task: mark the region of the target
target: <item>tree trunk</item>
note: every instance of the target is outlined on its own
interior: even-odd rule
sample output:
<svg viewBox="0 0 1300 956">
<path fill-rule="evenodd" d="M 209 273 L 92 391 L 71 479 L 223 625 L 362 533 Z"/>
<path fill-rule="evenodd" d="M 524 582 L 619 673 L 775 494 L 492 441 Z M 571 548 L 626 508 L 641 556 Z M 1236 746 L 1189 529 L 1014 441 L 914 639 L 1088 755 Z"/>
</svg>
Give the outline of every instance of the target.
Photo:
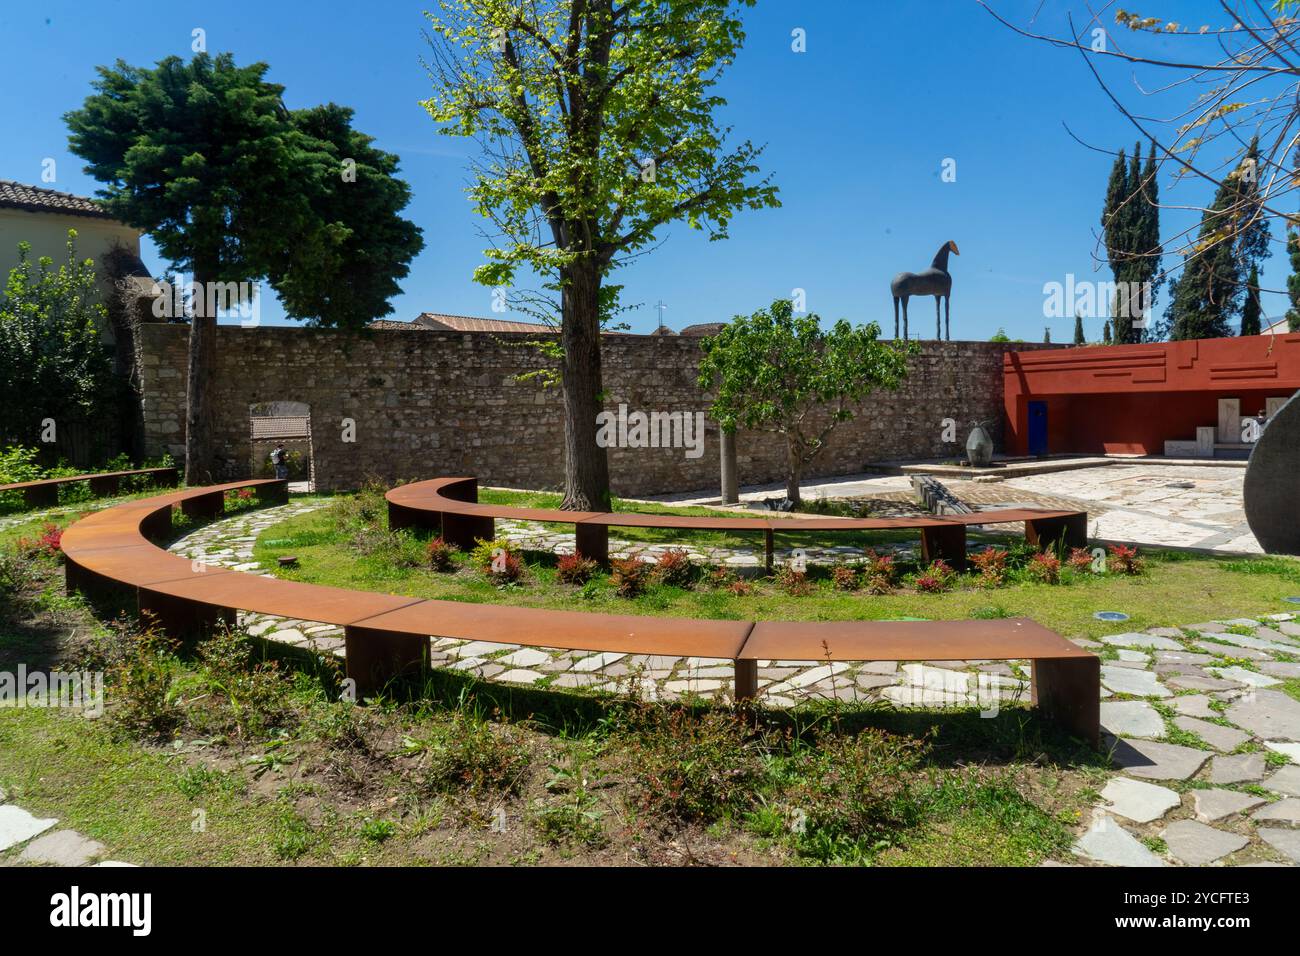
<svg viewBox="0 0 1300 956">
<path fill-rule="evenodd" d="M 599 297 L 601 278 L 596 267 L 581 262 L 563 271 L 562 280 L 562 318 L 564 430 L 565 440 L 565 494 L 562 508 L 568 510 L 607 511 L 610 507 L 608 460 L 606 450 L 598 445 L 596 417 L 601 410 L 602 374 L 601 367 Z"/>
<path fill-rule="evenodd" d="M 196 263 L 194 272 L 195 294 L 189 341 L 187 373 L 186 445 L 185 482 L 189 485 L 213 484 L 216 480 L 211 403 L 211 386 L 215 361 L 216 314 L 208 315 L 206 290 L 214 279 L 216 270 Z"/>
<path fill-rule="evenodd" d="M 797 506 L 801 503 L 800 486 L 803 465 L 801 451 L 793 440 L 788 440 L 788 452 L 789 458 L 786 497 Z"/>
</svg>

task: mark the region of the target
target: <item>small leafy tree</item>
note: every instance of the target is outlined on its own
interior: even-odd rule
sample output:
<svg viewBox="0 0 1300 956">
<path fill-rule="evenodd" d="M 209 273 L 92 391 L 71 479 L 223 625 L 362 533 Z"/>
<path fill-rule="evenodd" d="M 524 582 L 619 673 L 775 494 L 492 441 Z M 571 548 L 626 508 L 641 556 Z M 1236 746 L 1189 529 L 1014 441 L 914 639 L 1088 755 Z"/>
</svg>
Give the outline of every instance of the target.
<svg viewBox="0 0 1300 956">
<path fill-rule="evenodd" d="M 608 459 L 594 428 L 603 393 L 600 340 L 602 325 L 619 310 L 617 285 L 609 279 L 618 267 L 654 248 L 661 228 L 678 221 L 723 240 L 737 210 L 779 206 L 775 187 L 757 176 L 760 148 L 747 141 L 730 146 L 714 114 L 726 103 L 714 88 L 739 51 L 744 36 L 740 14 L 756 0 L 441 0 L 430 14 L 433 93 L 423 105 L 445 134 L 476 138 L 484 156 L 473 164 L 470 199 L 498 233 L 474 279 L 487 286 L 512 288 L 520 272 L 538 275 L 544 288 L 560 294 L 549 310 L 558 327 L 565 438 L 565 509 L 603 509 L 609 506 Z"/>
<path fill-rule="evenodd" d="M 41 438 L 42 420 L 49 418 L 57 424 L 111 417 L 116 413 L 115 401 L 120 395 L 112 369 L 112 354 L 100 337 L 107 318 L 96 287 L 96 272 L 93 260 L 76 258 L 76 230 L 68 230 L 67 260 L 57 266 L 48 256 L 34 263 L 29 260 L 30 243 L 19 243 L 19 264 L 11 270 L 0 298 L 0 447 L 11 443 L 35 446 Z"/>
<path fill-rule="evenodd" d="M 795 314 L 790 300 L 778 299 L 767 309 L 736 318 L 716 336 L 702 339 L 704 354 L 697 383 L 704 389 L 718 388 L 710 413 L 723 429 L 747 428 L 774 432 L 784 437 L 787 451 L 787 497 L 797 504 L 800 500 L 800 485 L 804 470 L 824 449 L 835 426 L 854 417 L 853 408 L 878 388 L 896 389 L 907 373 L 907 356 L 919 351 L 915 343 L 881 343 L 878 323 L 855 327 L 840 319 L 828 332 L 822 329 L 817 314 Z"/>
</svg>

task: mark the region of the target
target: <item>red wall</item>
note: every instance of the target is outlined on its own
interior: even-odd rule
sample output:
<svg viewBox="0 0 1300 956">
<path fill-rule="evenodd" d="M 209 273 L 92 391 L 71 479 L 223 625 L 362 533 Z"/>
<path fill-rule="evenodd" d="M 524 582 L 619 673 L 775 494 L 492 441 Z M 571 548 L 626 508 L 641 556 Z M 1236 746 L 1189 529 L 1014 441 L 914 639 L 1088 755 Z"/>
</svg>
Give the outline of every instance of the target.
<svg viewBox="0 0 1300 956">
<path fill-rule="evenodd" d="M 1004 355 L 1005 450 L 1009 454 L 1027 454 L 1028 403 L 1032 400 L 1048 403 L 1048 450 L 1052 453 L 1112 453 L 1163 454 L 1165 440 L 1194 440 L 1197 426 L 1218 424 L 1217 399 L 1239 397 L 1243 417 L 1263 410 L 1266 397 L 1291 395 L 1300 387 L 1300 333 L 1126 346 L 1083 347 L 1039 352 L 1009 352 Z"/>
</svg>

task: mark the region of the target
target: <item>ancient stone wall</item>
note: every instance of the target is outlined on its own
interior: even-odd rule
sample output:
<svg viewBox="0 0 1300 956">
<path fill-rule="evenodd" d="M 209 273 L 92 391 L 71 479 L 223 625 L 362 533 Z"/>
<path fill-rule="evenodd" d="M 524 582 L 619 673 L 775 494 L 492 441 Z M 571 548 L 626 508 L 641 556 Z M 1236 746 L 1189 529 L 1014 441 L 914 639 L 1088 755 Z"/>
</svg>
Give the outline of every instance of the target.
<svg viewBox="0 0 1300 956">
<path fill-rule="evenodd" d="M 558 488 L 562 483 L 562 427 L 560 393 L 537 380 L 519 381 L 518 374 L 546 367 L 530 336 L 395 330 L 360 335 L 295 327 L 243 328 L 223 325 L 218 331 L 214 429 L 222 447 L 223 477 L 243 477 L 252 471 L 249 407 L 262 402 L 293 401 L 310 405 L 314 469 L 319 489 L 353 488 L 371 475 L 386 482 L 451 474 L 477 475 L 483 483 L 527 488 Z M 1002 351 L 1043 346 L 972 342 L 924 343 L 901 390 L 880 393 L 833 432 L 826 451 L 807 471 L 808 476 L 852 474 L 872 462 L 905 458 L 960 457 L 970 422 L 992 419 L 1000 448 L 1003 386 Z M 625 403 L 629 411 L 694 413 L 708 407 L 696 383 L 701 339 L 675 336 L 608 336 L 602 343 L 608 410 Z M 139 355 L 146 454 L 183 456 L 186 326 L 149 323 L 140 329 Z M 717 428 L 707 421 L 703 456 L 690 459 L 683 448 L 614 448 L 609 452 L 614 493 L 633 495 L 716 488 L 719 477 Z M 737 443 L 742 484 L 782 480 L 785 448 L 778 435 L 742 432 Z M 940 421 L 951 416 L 958 424 L 958 443 L 944 443 Z"/>
</svg>

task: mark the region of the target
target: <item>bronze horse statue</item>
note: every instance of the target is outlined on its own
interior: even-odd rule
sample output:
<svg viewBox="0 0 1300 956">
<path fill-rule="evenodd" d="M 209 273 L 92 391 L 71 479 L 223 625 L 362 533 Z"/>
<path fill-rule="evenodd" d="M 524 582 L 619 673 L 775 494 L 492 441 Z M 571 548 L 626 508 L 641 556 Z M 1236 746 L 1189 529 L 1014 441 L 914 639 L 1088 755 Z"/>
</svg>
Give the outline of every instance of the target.
<svg viewBox="0 0 1300 956">
<path fill-rule="evenodd" d="M 895 324 L 895 339 L 899 338 L 899 304 L 901 298 L 903 322 L 902 330 L 904 340 L 908 337 L 907 311 L 909 298 L 914 295 L 934 295 L 936 302 L 936 338 L 950 338 L 950 299 L 952 280 L 948 270 L 949 253 L 960 255 L 955 242 L 950 240 L 943 245 L 935 255 L 930 268 L 919 273 L 903 272 L 895 276 L 891 283 L 891 292 L 893 296 Z M 946 335 L 941 335 L 940 318 L 940 298 L 944 299 Z"/>
</svg>

